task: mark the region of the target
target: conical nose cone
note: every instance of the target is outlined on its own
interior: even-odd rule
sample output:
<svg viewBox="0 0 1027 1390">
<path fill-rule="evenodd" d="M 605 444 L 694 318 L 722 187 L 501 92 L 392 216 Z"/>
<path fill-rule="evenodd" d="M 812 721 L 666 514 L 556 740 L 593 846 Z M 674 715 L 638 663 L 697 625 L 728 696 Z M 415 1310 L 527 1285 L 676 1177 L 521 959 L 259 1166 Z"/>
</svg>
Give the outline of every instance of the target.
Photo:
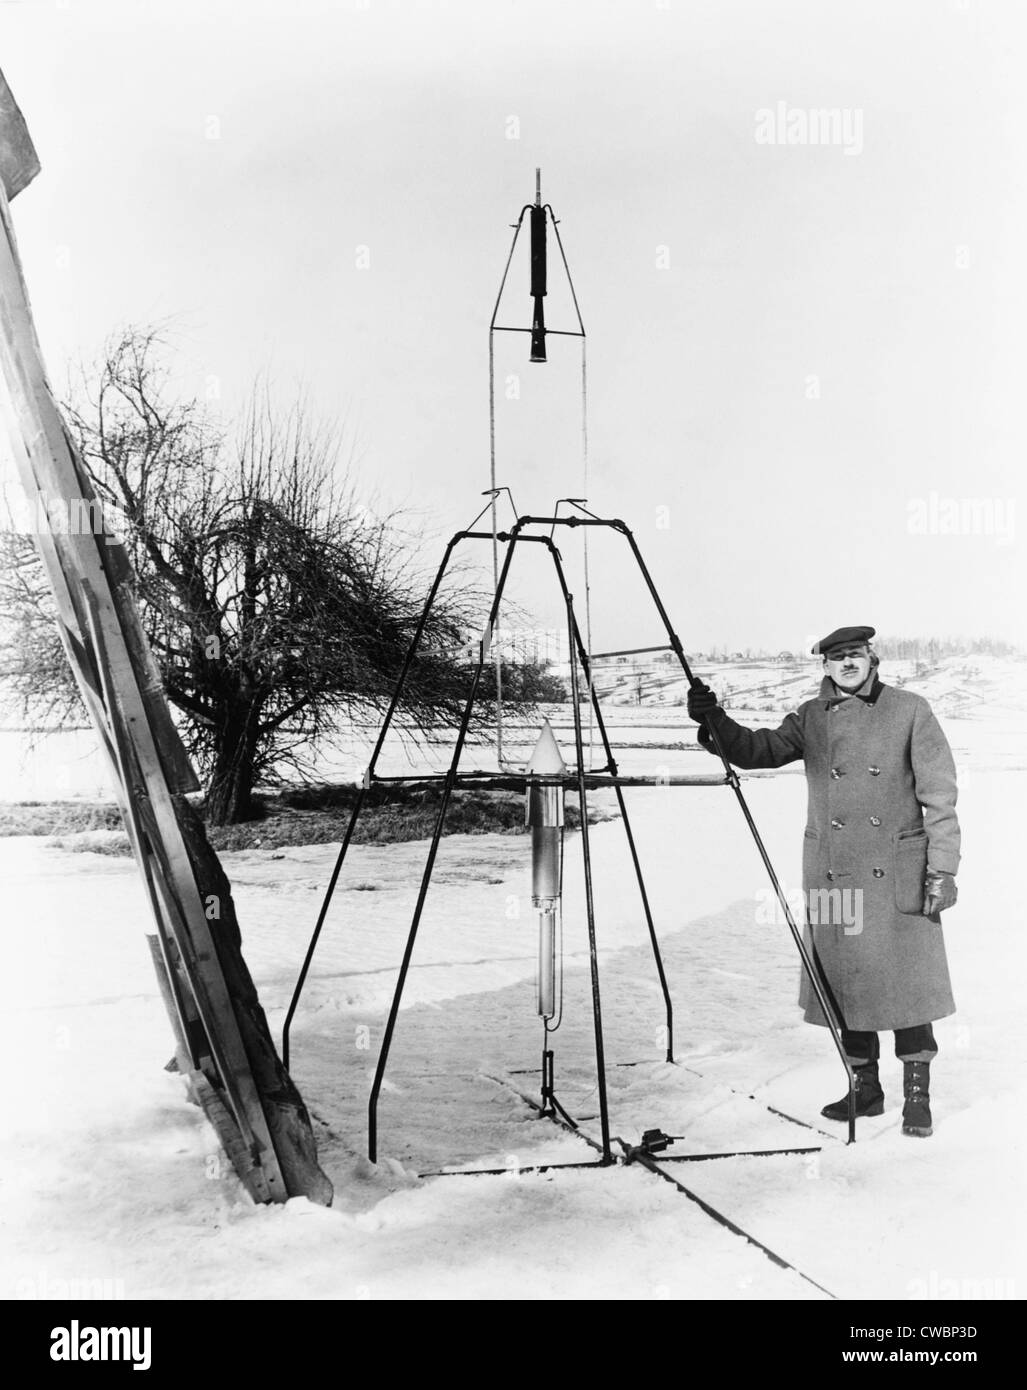
<svg viewBox="0 0 1027 1390">
<path fill-rule="evenodd" d="M 566 774 L 567 768 L 548 721 L 545 719 L 525 771 L 530 775 L 549 776 Z"/>
</svg>

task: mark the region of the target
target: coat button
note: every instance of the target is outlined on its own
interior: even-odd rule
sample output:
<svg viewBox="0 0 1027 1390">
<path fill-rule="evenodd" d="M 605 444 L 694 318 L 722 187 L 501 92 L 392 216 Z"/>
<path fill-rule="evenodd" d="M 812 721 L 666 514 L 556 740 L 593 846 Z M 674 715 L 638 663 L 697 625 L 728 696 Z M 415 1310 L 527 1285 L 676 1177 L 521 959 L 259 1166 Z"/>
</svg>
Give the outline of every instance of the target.
<svg viewBox="0 0 1027 1390">
<path fill-rule="evenodd" d="M 871 776 L 876 776 L 880 775 L 881 769 L 877 766 L 870 766 L 868 770 Z"/>
<path fill-rule="evenodd" d="M 832 779 L 839 780 L 844 774 L 842 771 L 835 767 L 830 768 L 830 775 Z"/>
<path fill-rule="evenodd" d="M 869 823 L 875 827 L 879 827 L 882 823 L 880 818 L 873 815 L 869 817 Z"/>
<path fill-rule="evenodd" d="M 828 870 L 826 874 L 827 881 L 833 881 L 835 876 L 833 871 Z"/>
<path fill-rule="evenodd" d="M 839 829 L 844 827 L 845 822 L 839 819 L 835 818 L 831 820 L 831 825 L 832 829 Z"/>
<path fill-rule="evenodd" d="M 874 878 L 883 878 L 885 872 L 882 868 L 878 867 L 874 867 L 872 871 Z"/>
</svg>

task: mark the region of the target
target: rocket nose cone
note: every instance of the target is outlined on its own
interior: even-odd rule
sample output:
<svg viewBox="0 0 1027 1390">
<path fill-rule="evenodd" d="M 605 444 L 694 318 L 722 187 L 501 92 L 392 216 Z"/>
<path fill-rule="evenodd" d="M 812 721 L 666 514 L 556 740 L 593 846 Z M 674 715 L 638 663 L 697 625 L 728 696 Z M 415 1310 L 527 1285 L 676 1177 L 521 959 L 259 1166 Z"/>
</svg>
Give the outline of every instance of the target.
<svg viewBox="0 0 1027 1390">
<path fill-rule="evenodd" d="M 568 771 L 548 721 L 545 719 L 526 769 L 527 774 L 540 775 L 563 775 Z"/>
</svg>

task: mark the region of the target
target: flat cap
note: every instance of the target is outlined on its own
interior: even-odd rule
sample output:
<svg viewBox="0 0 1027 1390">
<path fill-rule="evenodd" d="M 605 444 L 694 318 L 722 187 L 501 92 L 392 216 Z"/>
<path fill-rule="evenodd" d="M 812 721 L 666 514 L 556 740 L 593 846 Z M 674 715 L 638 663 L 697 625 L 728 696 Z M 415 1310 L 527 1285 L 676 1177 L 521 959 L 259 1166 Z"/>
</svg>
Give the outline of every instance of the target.
<svg viewBox="0 0 1027 1390">
<path fill-rule="evenodd" d="M 810 651 L 814 655 L 824 655 L 833 647 L 860 642 L 868 642 L 875 634 L 875 628 L 868 626 L 850 626 L 838 628 L 816 642 Z"/>
</svg>

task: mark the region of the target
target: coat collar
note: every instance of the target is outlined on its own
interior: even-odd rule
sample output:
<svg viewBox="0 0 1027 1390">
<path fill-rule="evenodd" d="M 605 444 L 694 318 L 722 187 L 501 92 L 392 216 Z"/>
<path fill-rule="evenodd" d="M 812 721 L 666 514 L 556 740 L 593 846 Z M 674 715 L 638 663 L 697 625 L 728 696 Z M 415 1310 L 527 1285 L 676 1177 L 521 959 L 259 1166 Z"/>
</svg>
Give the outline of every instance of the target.
<svg viewBox="0 0 1027 1390">
<path fill-rule="evenodd" d="M 857 698 L 871 707 L 875 705 L 884 687 L 875 669 L 871 677 L 868 677 L 869 689 L 866 681 L 863 687 L 851 695 L 840 695 L 834 683 L 829 676 L 823 676 L 818 697 L 825 701 L 825 708 L 840 704 L 846 699 Z"/>
</svg>

